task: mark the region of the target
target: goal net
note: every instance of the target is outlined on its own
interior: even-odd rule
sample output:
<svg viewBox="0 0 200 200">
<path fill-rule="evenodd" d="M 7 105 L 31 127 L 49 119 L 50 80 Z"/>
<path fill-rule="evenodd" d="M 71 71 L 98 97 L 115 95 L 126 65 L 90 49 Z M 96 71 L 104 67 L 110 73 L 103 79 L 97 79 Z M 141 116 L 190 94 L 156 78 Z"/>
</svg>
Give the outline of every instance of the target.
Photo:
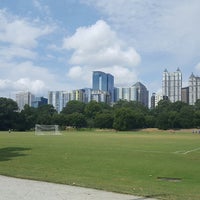
<svg viewBox="0 0 200 200">
<path fill-rule="evenodd" d="M 44 125 L 36 124 L 35 127 L 35 135 L 61 135 L 60 131 L 59 130 L 59 126 L 57 125 Z"/>
</svg>

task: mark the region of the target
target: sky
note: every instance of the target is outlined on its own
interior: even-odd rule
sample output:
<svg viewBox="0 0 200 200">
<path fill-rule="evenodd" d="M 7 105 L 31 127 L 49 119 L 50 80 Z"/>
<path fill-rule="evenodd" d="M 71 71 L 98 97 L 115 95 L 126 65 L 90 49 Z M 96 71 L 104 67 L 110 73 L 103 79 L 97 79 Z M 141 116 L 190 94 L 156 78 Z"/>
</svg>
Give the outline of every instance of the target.
<svg viewBox="0 0 200 200">
<path fill-rule="evenodd" d="M 195 76 L 200 76 L 200 28 L 199 24 L 200 14 L 200 0 L 194 0 L 108 0 L 14 0 L 0 0 L 0 96 L 3 97 L 15 98 L 16 93 L 22 91 L 29 91 L 38 96 L 42 96 L 47 97 L 48 91 L 71 90 L 92 87 L 92 72 L 97 70 L 113 74 L 116 87 L 129 87 L 139 81 L 145 85 L 149 91 L 150 95 L 154 92 L 160 92 L 162 87 L 162 73 L 166 69 L 170 72 L 174 72 L 179 67 L 183 75 L 183 86 L 187 86 L 189 77 L 193 72 Z"/>
</svg>

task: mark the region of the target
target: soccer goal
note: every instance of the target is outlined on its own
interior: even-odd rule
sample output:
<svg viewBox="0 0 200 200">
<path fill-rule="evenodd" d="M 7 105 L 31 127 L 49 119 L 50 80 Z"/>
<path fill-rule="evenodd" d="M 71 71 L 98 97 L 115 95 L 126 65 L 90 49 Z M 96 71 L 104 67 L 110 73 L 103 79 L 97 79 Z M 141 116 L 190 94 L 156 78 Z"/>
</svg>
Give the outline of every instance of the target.
<svg viewBox="0 0 200 200">
<path fill-rule="evenodd" d="M 44 125 L 36 124 L 35 127 L 35 135 L 61 135 L 60 131 L 59 130 L 59 126 L 57 125 Z"/>
</svg>

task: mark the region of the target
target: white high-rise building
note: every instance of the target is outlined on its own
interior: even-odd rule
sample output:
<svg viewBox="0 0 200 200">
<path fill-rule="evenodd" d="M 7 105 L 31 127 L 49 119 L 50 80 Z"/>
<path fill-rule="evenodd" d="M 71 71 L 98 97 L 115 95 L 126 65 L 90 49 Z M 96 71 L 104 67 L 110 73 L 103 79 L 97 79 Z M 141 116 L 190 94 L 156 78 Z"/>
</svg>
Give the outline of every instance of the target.
<svg viewBox="0 0 200 200">
<path fill-rule="evenodd" d="M 193 72 L 189 78 L 189 103 L 190 105 L 194 105 L 198 98 L 199 100 L 200 98 L 200 77 L 196 76 L 194 76 Z"/>
<path fill-rule="evenodd" d="M 48 94 L 48 104 L 49 104 L 53 105 L 55 109 L 56 109 L 59 114 L 67 104 L 68 102 L 73 100 L 82 102 L 87 103 L 90 101 L 91 101 L 92 90 L 88 88 L 84 88 L 86 89 L 80 89 L 69 91 L 49 91 Z"/>
<path fill-rule="evenodd" d="M 16 94 L 16 101 L 18 105 L 19 109 L 19 111 L 23 110 L 25 105 L 33 106 L 32 105 L 32 101 L 34 100 L 35 96 L 29 92 L 20 92 Z"/>
<path fill-rule="evenodd" d="M 59 114 L 62 110 L 71 99 L 72 94 L 68 92 L 64 91 L 49 91 L 48 94 L 48 104 L 49 104 L 53 105 L 55 109 L 56 109 Z"/>
<path fill-rule="evenodd" d="M 115 88 L 116 97 L 116 101 L 123 100 L 131 101 L 135 101 L 139 102 L 148 107 L 149 92 L 143 84 L 139 82 L 138 82 L 133 85 L 134 86 L 129 87 L 125 87 Z"/>
<path fill-rule="evenodd" d="M 176 72 L 171 73 L 166 70 L 163 72 L 162 87 L 162 92 L 163 96 L 167 96 L 172 103 L 173 103 L 177 101 L 181 101 L 181 97 L 182 79 L 182 74 L 179 68 L 178 68 Z"/>
</svg>

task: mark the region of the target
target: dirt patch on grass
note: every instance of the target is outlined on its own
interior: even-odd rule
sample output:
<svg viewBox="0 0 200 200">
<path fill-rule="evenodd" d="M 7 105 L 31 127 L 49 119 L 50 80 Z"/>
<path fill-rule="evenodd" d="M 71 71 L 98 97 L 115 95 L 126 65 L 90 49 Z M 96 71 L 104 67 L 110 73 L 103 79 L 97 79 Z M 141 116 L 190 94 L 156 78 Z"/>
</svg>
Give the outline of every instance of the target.
<svg viewBox="0 0 200 200">
<path fill-rule="evenodd" d="M 157 177 L 157 179 L 163 181 L 176 182 L 180 182 L 183 180 L 181 178 L 167 177 Z"/>
</svg>

